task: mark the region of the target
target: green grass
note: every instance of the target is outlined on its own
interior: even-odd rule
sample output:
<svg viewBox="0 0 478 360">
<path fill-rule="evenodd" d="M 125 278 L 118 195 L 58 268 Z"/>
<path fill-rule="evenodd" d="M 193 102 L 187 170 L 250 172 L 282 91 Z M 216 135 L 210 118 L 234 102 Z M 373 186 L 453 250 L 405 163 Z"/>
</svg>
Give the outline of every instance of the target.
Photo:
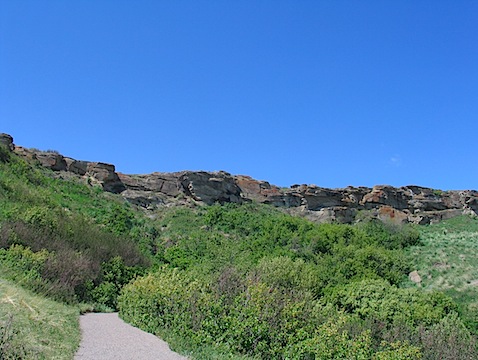
<svg viewBox="0 0 478 360">
<path fill-rule="evenodd" d="M 32 293 L 15 284 L 0 278 L 0 359 L 72 359 L 80 341 L 80 333 L 78 319 L 79 312 L 78 308 L 66 305 L 53 301 Z"/>
<path fill-rule="evenodd" d="M 420 286 L 427 290 L 431 289 L 443 291 L 453 297 L 460 307 L 462 312 L 468 320 L 469 326 L 477 332 L 478 328 L 477 322 L 478 318 L 478 219 L 467 216 L 462 216 L 421 228 L 421 245 L 408 248 L 408 254 L 414 267 L 418 272 L 422 280 Z"/>
</svg>

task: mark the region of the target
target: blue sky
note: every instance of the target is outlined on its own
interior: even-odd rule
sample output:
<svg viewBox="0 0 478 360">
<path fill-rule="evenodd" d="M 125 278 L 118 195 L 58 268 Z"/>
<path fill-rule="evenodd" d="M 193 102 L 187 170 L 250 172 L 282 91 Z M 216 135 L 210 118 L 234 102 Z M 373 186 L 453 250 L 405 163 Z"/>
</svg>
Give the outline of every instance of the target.
<svg viewBox="0 0 478 360">
<path fill-rule="evenodd" d="M 443 189 L 477 189 L 478 77 L 478 1 L 306 1 L 257 0 L 243 1 L 141 1 L 48 1 L 1 0 L 0 5 L 0 132 L 9 132 L 20 146 L 59 150 L 63 154 L 78 159 L 114 163 L 119 172 L 130 173 L 189 170 L 224 170 L 234 174 L 244 174 L 282 186 L 305 183 L 328 187 L 389 185 L 400 186 L 413 184 Z"/>
</svg>

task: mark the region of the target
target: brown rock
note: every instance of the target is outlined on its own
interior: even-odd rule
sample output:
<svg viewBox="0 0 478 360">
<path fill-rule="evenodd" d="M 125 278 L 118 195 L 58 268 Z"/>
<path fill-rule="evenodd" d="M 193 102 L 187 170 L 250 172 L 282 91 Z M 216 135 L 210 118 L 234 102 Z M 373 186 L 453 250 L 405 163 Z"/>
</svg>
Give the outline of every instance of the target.
<svg viewBox="0 0 478 360">
<path fill-rule="evenodd" d="M 259 181 L 251 178 L 250 176 L 239 175 L 234 177 L 236 185 L 240 188 L 241 192 L 241 197 L 249 199 L 259 202 L 263 202 L 267 199 L 267 195 L 269 191 L 272 187 L 269 182 L 263 181 Z M 277 194 L 279 193 L 278 189 L 279 188 L 275 187 L 276 193 Z"/>
<path fill-rule="evenodd" d="M 378 216 L 376 217 L 382 221 L 394 224 L 403 224 L 408 222 L 408 214 L 402 211 L 393 208 L 389 206 L 381 206 L 378 210 Z"/>
<path fill-rule="evenodd" d="M 412 195 L 406 193 L 402 189 L 398 189 L 390 186 L 384 185 L 378 185 L 373 187 L 372 191 L 368 194 L 365 195 L 361 201 L 361 205 L 364 205 L 366 209 L 370 209 L 382 205 L 386 205 L 400 210 L 407 209 L 409 206 L 408 202 Z"/>
<path fill-rule="evenodd" d="M 38 151 L 40 152 L 35 152 L 35 157 L 41 164 L 43 166 L 47 168 L 51 169 L 55 171 L 65 171 L 67 168 L 67 164 L 63 156 L 54 152 L 48 152 Z"/>
<path fill-rule="evenodd" d="M 308 186 L 305 191 L 300 193 L 305 200 L 308 209 L 317 211 L 324 208 L 335 207 L 344 205 L 342 200 L 343 198 L 343 193 L 339 191 L 334 189 L 330 189 L 322 188 L 314 186 Z"/>
<path fill-rule="evenodd" d="M 88 162 L 86 161 L 80 161 L 69 158 L 65 158 L 65 160 L 67 167 L 67 171 L 77 174 L 81 176 L 85 175 L 87 171 L 88 166 Z"/>
<path fill-rule="evenodd" d="M 266 199 L 262 203 L 270 205 L 277 207 L 292 208 L 302 206 L 304 203 L 304 199 L 298 194 L 291 192 L 283 192 L 279 190 L 272 189 L 266 192 L 265 191 Z"/>
<path fill-rule="evenodd" d="M 125 185 L 121 181 L 115 171 L 114 165 L 105 163 L 97 162 L 87 162 L 87 175 L 89 175 L 99 182 L 101 184 L 105 191 L 116 193 L 120 193 L 126 189 Z"/>
<path fill-rule="evenodd" d="M 198 172 L 187 171 L 182 173 L 178 180 L 185 195 L 190 197 L 195 200 L 203 202 L 209 205 L 216 203 L 216 202 L 221 203 L 231 202 L 236 203 L 242 203 L 241 190 L 236 184 L 232 176 L 225 172 L 219 172 L 211 173 L 202 171 Z"/>
<path fill-rule="evenodd" d="M 439 211 L 447 209 L 448 207 L 443 200 L 447 193 L 436 190 L 430 188 L 422 187 L 412 185 L 410 186 L 399 188 L 404 192 L 410 194 L 409 208 L 412 212 L 419 211 Z"/>
<path fill-rule="evenodd" d="M 141 175 L 128 175 L 120 173 L 118 175 L 120 179 L 128 189 L 132 189 L 138 191 L 144 191 L 157 193 L 161 193 L 167 196 L 174 197 L 178 196 L 181 192 L 179 181 L 179 178 L 182 173 L 156 173 Z"/>
<path fill-rule="evenodd" d="M 418 212 L 408 215 L 408 222 L 423 225 L 436 223 L 448 219 L 464 214 L 464 211 L 461 209 L 449 209 L 441 211 Z"/>
<path fill-rule="evenodd" d="M 70 158 L 66 158 L 56 152 L 46 152 L 14 146 L 12 137 L 7 134 L 0 134 L 0 143 L 15 151 L 17 155 L 37 161 L 43 166 L 56 171 L 67 171 L 62 176 L 79 176 L 86 177 L 90 183 L 97 183 L 107 191 L 121 193 L 129 202 L 148 209 L 175 204 L 193 205 L 198 202 L 207 204 L 233 202 L 255 201 L 286 209 L 288 212 L 301 215 L 318 222 L 339 222 L 350 223 L 357 221 L 356 216 L 359 211 L 368 216 L 395 223 L 411 222 L 421 224 L 429 224 L 463 214 L 478 215 L 478 192 L 470 190 L 464 191 L 443 191 L 412 185 L 399 188 L 383 185 L 376 186 L 371 189 L 366 187 L 349 187 L 342 189 L 333 189 L 323 188 L 313 185 L 294 185 L 289 188 L 280 188 L 265 181 L 259 181 L 243 175 L 233 176 L 225 172 L 185 171 L 173 173 L 156 173 L 144 175 L 129 175 L 116 173 L 114 165 L 97 162 L 80 161 Z"/>
<path fill-rule="evenodd" d="M 149 210 L 153 210 L 161 206 L 166 204 L 166 202 L 157 192 L 147 191 L 140 191 L 128 189 L 122 192 L 121 195 L 131 203 L 138 206 L 145 208 Z"/>
</svg>

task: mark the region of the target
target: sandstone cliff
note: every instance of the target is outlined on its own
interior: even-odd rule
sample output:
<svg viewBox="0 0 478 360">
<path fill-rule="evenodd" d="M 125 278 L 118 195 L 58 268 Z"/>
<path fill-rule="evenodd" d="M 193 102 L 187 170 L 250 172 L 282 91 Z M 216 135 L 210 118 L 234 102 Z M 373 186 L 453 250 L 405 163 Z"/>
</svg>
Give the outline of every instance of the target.
<svg viewBox="0 0 478 360">
<path fill-rule="evenodd" d="M 372 188 L 364 187 L 350 187 L 339 189 L 324 188 L 313 185 L 294 185 L 286 189 L 277 187 L 265 181 L 255 180 L 248 176 L 234 175 L 224 172 L 186 171 L 171 173 L 156 173 L 141 175 L 129 175 L 116 172 L 114 165 L 103 163 L 76 160 L 54 152 L 45 152 L 14 145 L 12 136 L 0 133 L 0 143 L 12 151 L 58 173 L 61 176 L 77 176 L 83 178 L 89 184 L 102 186 L 104 190 L 122 195 L 128 202 L 152 211 L 159 207 L 199 203 L 204 204 L 225 203 L 229 202 L 238 203 L 253 201 L 283 208 L 292 214 L 304 216 L 314 221 L 321 222 L 337 221 L 343 223 L 352 223 L 364 215 L 398 223 L 412 222 L 419 224 L 427 224 L 463 214 L 478 215 L 478 192 L 473 190 L 455 191 L 441 191 L 419 186 L 408 186 L 397 188 L 385 185 L 377 185 Z"/>
</svg>

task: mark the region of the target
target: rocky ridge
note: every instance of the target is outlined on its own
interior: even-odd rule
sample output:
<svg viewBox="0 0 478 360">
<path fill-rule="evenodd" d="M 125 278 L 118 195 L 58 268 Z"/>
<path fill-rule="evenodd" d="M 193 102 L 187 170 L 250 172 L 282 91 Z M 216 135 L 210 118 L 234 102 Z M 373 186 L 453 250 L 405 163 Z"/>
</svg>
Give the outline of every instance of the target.
<svg viewBox="0 0 478 360">
<path fill-rule="evenodd" d="M 244 175 L 232 175 L 226 172 L 186 171 L 167 173 L 156 172 L 151 174 L 137 175 L 129 175 L 116 172 L 114 164 L 76 160 L 51 151 L 46 152 L 14 145 L 12 136 L 0 133 L 0 143 L 15 153 L 54 171 L 60 176 L 75 176 L 83 178 L 89 185 L 101 185 L 105 191 L 119 194 L 133 204 L 149 210 L 153 210 L 163 206 L 199 204 L 258 202 L 282 208 L 294 215 L 300 215 L 318 222 L 330 222 L 351 223 L 366 215 L 395 223 L 407 223 L 428 224 L 463 214 L 478 215 L 478 192 L 474 190 L 452 191 L 442 191 L 413 185 L 397 188 L 385 185 L 377 185 L 372 188 L 364 187 L 350 187 L 338 189 L 323 188 L 313 185 L 293 185 L 289 188 L 280 188 L 265 181 L 260 181 Z"/>
</svg>

